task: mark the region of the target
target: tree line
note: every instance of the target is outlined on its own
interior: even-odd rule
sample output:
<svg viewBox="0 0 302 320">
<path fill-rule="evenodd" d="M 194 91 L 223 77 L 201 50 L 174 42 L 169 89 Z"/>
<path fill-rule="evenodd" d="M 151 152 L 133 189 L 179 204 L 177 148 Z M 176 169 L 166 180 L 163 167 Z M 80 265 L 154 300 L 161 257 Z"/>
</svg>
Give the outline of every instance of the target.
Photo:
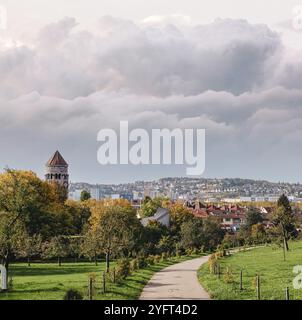
<svg viewBox="0 0 302 320">
<path fill-rule="evenodd" d="M 127 200 L 121 199 L 114 200 L 106 199 L 98 201 L 91 199 L 88 192 L 82 192 L 81 201 L 66 200 L 66 191 L 56 183 L 51 183 L 41 180 L 32 172 L 7 169 L 4 173 L 0 174 L 0 263 L 8 272 L 11 262 L 21 259 L 26 259 L 29 266 L 32 259 L 56 259 L 60 266 L 63 260 L 68 258 L 76 261 L 80 258 L 86 258 L 97 264 L 100 258 L 106 258 L 107 271 L 110 269 L 110 263 L 111 259 L 144 257 L 163 254 L 176 255 L 195 250 L 202 252 L 214 251 L 221 243 L 224 247 L 247 244 L 251 242 L 279 241 L 288 251 L 288 239 L 297 236 L 294 218 L 288 199 L 283 195 L 279 200 L 272 219 L 275 227 L 269 231 L 264 229 L 259 212 L 252 208 L 248 211 L 245 225 L 237 234 L 230 234 L 221 229 L 220 221 L 213 217 L 203 219 L 195 217 L 189 209 L 177 202 L 171 205 L 169 199 L 163 198 L 150 199 L 146 197 L 138 214 Z M 159 207 L 165 207 L 170 211 L 170 228 L 152 220 L 146 227 L 142 225 L 138 217 L 152 216 Z"/>
<path fill-rule="evenodd" d="M 6 169 L 4 173 L 0 174 L 0 262 L 8 273 L 10 264 L 15 260 L 26 259 L 30 267 L 31 259 L 56 259 L 61 266 L 63 259 L 70 258 L 76 260 L 83 257 L 97 263 L 99 258 L 106 258 L 108 270 L 110 266 L 110 260 L 122 257 L 134 257 L 160 254 L 164 252 L 171 254 L 194 247 L 203 248 L 207 250 L 214 249 L 221 240 L 223 235 L 217 221 L 211 220 L 203 221 L 194 217 L 188 210 L 179 204 L 170 208 L 171 218 L 171 229 L 152 221 L 146 228 L 142 225 L 129 201 L 121 199 L 115 200 L 107 199 L 98 201 L 91 199 L 87 192 L 82 194 L 81 201 L 67 200 L 66 191 L 60 185 L 40 180 L 34 172 Z M 152 210 L 147 212 L 155 213 L 157 207 L 167 205 L 166 199 L 155 199 L 156 206 L 152 206 L 151 199 L 146 199 L 145 206 L 141 207 L 144 212 L 146 206 L 151 206 Z"/>
</svg>

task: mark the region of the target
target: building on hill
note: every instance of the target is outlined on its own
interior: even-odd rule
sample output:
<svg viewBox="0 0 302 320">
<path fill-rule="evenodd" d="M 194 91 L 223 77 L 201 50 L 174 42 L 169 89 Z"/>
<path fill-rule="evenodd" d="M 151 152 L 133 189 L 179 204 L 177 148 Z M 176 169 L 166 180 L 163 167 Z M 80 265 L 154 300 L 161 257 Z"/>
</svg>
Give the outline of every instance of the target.
<svg viewBox="0 0 302 320">
<path fill-rule="evenodd" d="M 46 181 L 51 182 L 55 182 L 64 187 L 68 190 L 69 184 L 68 164 L 67 163 L 59 152 L 60 151 L 56 151 L 46 164 L 45 171 L 45 177 Z"/>
</svg>

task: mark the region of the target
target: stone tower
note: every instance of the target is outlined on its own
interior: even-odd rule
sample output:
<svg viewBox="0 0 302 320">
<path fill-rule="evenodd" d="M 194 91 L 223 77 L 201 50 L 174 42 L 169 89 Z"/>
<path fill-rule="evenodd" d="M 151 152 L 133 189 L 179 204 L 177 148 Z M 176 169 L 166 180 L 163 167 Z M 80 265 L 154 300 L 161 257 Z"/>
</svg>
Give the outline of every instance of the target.
<svg viewBox="0 0 302 320">
<path fill-rule="evenodd" d="M 65 187 L 67 190 L 69 185 L 68 165 L 67 163 L 59 152 L 60 151 L 56 151 L 52 157 L 49 160 L 46 165 L 46 172 L 45 177 L 46 181 L 52 182 L 56 182 L 60 185 Z"/>
</svg>

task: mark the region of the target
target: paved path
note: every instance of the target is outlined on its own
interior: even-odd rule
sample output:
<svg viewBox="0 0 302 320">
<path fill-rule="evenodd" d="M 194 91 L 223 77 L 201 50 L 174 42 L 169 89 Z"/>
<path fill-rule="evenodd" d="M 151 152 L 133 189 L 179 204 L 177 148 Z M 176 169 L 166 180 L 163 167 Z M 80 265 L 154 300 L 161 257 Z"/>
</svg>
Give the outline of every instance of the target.
<svg viewBox="0 0 302 320">
<path fill-rule="evenodd" d="M 140 300 L 209 300 L 210 298 L 208 294 L 199 283 L 197 276 L 197 271 L 201 265 L 207 262 L 208 256 L 203 257 L 179 263 L 168 267 L 156 273 L 145 287 L 141 295 Z"/>
</svg>

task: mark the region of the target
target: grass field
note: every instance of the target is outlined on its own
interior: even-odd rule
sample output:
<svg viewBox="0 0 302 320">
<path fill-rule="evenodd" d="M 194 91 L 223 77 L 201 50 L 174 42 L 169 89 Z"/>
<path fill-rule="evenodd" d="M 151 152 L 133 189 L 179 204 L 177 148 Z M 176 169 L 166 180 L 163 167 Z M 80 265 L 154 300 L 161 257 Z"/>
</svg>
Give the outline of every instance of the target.
<svg viewBox="0 0 302 320">
<path fill-rule="evenodd" d="M 255 278 L 257 274 L 260 276 L 260 284 L 261 300 L 285 300 L 285 288 L 289 287 L 290 299 L 302 300 L 302 289 L 298 290 L 293 288 L 293 279 L 298 275 L 293 273 L 293 267 L 297 265 L 302 265 L 302 242 L 290 242 L 290 250 L 286 255 L 286 261 L 283 261 L 283 251 L 280 247 L 272 246 L 268 246 L 239 252 L 223 258 L 219 259 L 219 263 L 221 267 L 221 273 L 225 274 L 229 268 L 231 283 L 227 283 L 225 275 L 221 275 L 219 280 L 217 275 L 210 274 L 208 264 L 203 265 L 198 272 L 198 276 L 201 283 L 210 294 L 213 299 L 224 300 L 249 300 L 256 299 Z M 243 290 L 239 291 L 240 285 L 240 270 L 243 270 Z"/>
<path fill-rule="evenodd" d="M 140 269 L 126 279 L 117 284 L 108 283 L 107 288 L 108 292 L 105 294 L 101 293 L 102 289 L 102 275 L 106 265 L 102 261 L 97 267 L 92 263 L 70 263 L 62 264 L 61 268 L 57 264 L 51 263 L 40 263 L 32 264 L 30 268 L 25 264 L 20 263 L 11 265 L 10 274 L 12 274 L 13 284 L 13 289 L 7 293 L 0 293 L 0 300 L 62 300 L 66 291 L 71 288 L 79 290 L 85 296 L 87 297 L 88 275 L 92 273 L 96 274 L 96 294 L 93 299 L 102 300 L 132 300 L 138 298 L 143 288 L 153 275 L 156 272 L 169 265 L 189 259 L 194 257 L 185 257 L 185 256 L 168 261 L 162 262 L 144 269 Z M 112 262 L 112 267 L 115 265 Z"/>
</svg>

